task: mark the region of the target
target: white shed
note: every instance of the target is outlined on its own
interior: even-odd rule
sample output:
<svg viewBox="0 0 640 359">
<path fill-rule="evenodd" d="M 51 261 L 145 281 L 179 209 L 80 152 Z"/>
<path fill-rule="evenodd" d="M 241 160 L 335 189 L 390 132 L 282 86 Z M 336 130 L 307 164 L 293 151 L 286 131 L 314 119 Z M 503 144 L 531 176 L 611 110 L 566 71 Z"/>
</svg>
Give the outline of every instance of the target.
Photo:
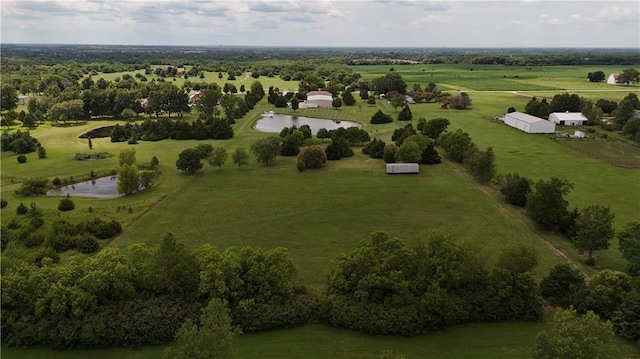
<svg viewBox="0 0 640 359">
<path fill-rule="evenodd" d="M 333 98 L 331 93 L 326 91 L 311 91 L 307 93 L 307 108 L 333 108 L 332 102 Z"/>
<path fill-rule="evenodd" d="M 580 112 L 557 112 L 549 114 L 549 120 L 559 125 L 564 126 L 581 126 L 587 123 L 588 119 Z"/>
<path fill-rule="evenodd" d="M 386 165 L 386 170 L 387 174 L 419 174 L 419 163 L 390 163 Z"/>
<path fill-rule="evenodd" d="M 574 133 L 574 137 L 577 138 L 585 138 L 586 136 L 586 134 L 584 132 L 580 131 L 575 131 Z"/>
<path fill-rule="evenodd" d="M 524 132 L 529 133 L 555 133 L 555 123 L 546 120 L 541 118 L 524 113 L 518 112 L 513 112 L 505 114 L 504 119 L 504 123 L 510 126 L 518 129 Z"/>
</svg>

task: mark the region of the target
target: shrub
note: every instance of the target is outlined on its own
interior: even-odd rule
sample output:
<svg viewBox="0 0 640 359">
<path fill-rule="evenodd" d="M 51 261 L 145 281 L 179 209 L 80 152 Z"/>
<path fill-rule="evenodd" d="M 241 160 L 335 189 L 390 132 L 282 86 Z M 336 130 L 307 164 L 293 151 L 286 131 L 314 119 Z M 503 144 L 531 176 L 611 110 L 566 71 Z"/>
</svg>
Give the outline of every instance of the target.
<svg viewBox="0 0 640 359">
<path fill-rule="evenodd" d="M 51 237 L 47 240 L 47 246 L 51 247 L 55 252 L 61 253 L 74 248 L 76 245 L 74 238 L 66 234 L 58 234 Z"/>
<path fill-rule="evenodd" d="M 88 234 L 82 234 L 84 235 L 79 235 L 75 237 L 75 246 L 81 253 L 88 254 L 96 252 L 99 248 L 99 244 L 97 239 L 93 236 Z"/>
<path fill-rule="evenodd" d="M 205 158 L 209 156 L 213 151 L 213 146 L 210 144 L 200 144 L 195 147 L 195 148 L 200 154 L 201 158 Z"/>
<path fill-rule="evenodd" d="M 385 146 L 385 142 L 383 140 L 374 138 L 371 142 L 364 147 L 363 146 L 362 152 L 369 155 L 370 157 L 375 158 L 382 158 L 383 156 L 383 150 Z"/>
<path fill-rule="evenodd" d="M 37 231 L 32 231 L 28 233 L 24 239 L 24 243 L 27 247 L 31 248 L 36 247 L 43 243 L 45 240 L 45 236 L 41 233 Z"/>
<path fill-rule="evenodd" d="M 59 256 L 52 248 L 48 247 L 44 247 L 37 253 L 34 259 L 35 264 L 41 267 L 42 261 L 45 258 L 50 258 L 53 262 L 54 263 L 58 263 L 60 258 Z"/>
<path fill-rule="evenodd" d="M 429 143 L 423 151 L 422 150 L 420 162 L 422 164 L 437 164 L 441 163 L 441 159 L 438 152 L 435 148 L 434 144 L 433 143 Z"/>
<path fill-rule="evenodd" d="M 61 199 L 57 208 L 58 208 L 58 210 L 63 212 L 66 211 L 70 211 L 74 209 L 75 207 L 75 205 L 73 201 L 68 196 L 62 199 Z"/>
<path fill-rule="evenodd" d="M 61 185 L 61 181 L 59 177 L 55 177 L 52 181 L 52 184 L 55 186 L 59 186 Z"/>
<path fill-rule="evenodd" d="M 8 201 L 4 199 L 1 199 L 0 202 L 0 208 L 4 208 L 7 207 L 8 203 Z"/>
<path fill-rule="evenodd" d="M 17 157 L 17 162 L 20 163 L 24 163 L 28 160 L 27 159 L 26 155 L 22 154 L 19 154 Z"/>
<path fill-rule="evenodd" d="M 304 147 L 300 152 L 298 156 L 298 161 L 302 161 L 306 169 L 307 168 L 319 168 L 323 166 L 327 161 L 327 155 L 324 148 L 319 145 L 311 145 L 313 146 Z"/>
<path fill-rule="evenodd" d="M 383 154 L 383 160 L 387 163 L 395 163 L 395 154 L 398 148 L 395 144 L 391 143 L 384 145 Z"/>
<path fill-rule="evenodd" d="M 24 203 L 20 203 L 16 209 L 16 214 L 19 215 L 26 215 L 28 212 L 28 208 Z"/>
<path fill-rule="evenodd" d="M 17 194 L 24 196 L 32 196 L 45 195 L 49 187 L 49 180 L 44 177 L 33 177 L 26 180 L 22 183 L 21 188 L 17 190 Z"/>
<path fill-rule="evenodd" d="M 20 224 L 17 220 L 16 218 L 12 218 L 7 225 L 7 228 L 10 229 L 16 229 L 20 228 L 21 225 Z M 4 236 L 4 233 L 1 235 Z"/>
<path fill-rule="evenodd" d="M 39 146 L 37 151 L 39 160 L 40 159 L 43 159 L 47 157 L 47 153 L 45 148 L 43 146 Z"/>
<path fill-rule="evenodd" d="M 378 110 L 371 118 L 370 123 L 373 124 L 378 124 L 389 123 L 393 122 L 393 118 L 389 115 L 384 113 L 380 110 Z"/>
<path fill-rule="evenodd" d="M 297 169 L 299 172 L 303 172 L 306 168 L 304 162 L 302 160 L 298 160 L 297 163 Z"/>
</svg>

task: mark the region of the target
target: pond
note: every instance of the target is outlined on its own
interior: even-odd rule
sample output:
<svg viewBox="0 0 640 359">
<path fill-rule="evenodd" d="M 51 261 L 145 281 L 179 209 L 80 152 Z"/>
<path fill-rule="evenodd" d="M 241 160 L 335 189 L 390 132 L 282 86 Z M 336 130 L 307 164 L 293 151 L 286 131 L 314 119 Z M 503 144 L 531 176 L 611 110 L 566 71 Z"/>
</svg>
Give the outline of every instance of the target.
<svg viewBox="0 0 640 359">
<path fill-rule="evenodd" d="M 267 132 L 278 133 L 285 127 L 295 126 L 299 128 L 303 125 L 308 125 L 311 129 L 313 135 L 317 134 L 317 131 L 322 128 L 329 130 L 340 128 L 359 127 L 359 123 L 348 121 L 332 120 L 312 118 L 269 113 L 265 113 L 260 120 L 258 120 L 255 126 L 255 129 L 262 132 Z"/>
<path fill-rule="evenodd" d="M 117 185 L 118 181 L 117 176 L 100 177 L 90 181 L 81 182 L 57 188 L 47 192 L 47 196 L 66 196 L 67 194 L 73 197 L 104 198 L 115 198 L 121 196 L 117 190 Z"/>
</svg>

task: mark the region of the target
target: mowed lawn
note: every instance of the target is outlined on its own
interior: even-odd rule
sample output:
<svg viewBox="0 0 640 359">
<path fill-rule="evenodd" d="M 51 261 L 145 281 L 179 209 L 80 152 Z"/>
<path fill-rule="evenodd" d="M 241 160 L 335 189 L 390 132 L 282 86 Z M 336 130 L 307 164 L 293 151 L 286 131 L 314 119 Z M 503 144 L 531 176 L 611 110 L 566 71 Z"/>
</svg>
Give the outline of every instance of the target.
<svg viewBox="0 0 640 359">
<path fill-rule="evenodd" d="M 240 359 L 260 358 L 264 359 L 303 358 L 325 359 L 344 358 L 378 359 L 381 353 L 386 350 L 404 354 L 407 359 L 433 358 L 438 359 L 492 359 L 496 358 L 513 359 L 529 358 L 535 343 L 535 339 L 538 332 L 547 328 L 546 323 L 490 323 L 488 324 L 472 324 L 453 327 L 445 330 L 412 337 L 382 336 L 374 336 L 318 325 L 308 325 L 304 327 L 242 335 L 234 342 L 234 357 Z M 2 358 L 7 359 L 152 359 L 162 358 L 166 346 L 155 347 L 57 351 L 45 349 L 2 348 Z M 616 339 L 616 350 L 611 353 L 610 359 L 628 359 L 637 358 L 638 350 L 630 343 Z"/>
</svg>

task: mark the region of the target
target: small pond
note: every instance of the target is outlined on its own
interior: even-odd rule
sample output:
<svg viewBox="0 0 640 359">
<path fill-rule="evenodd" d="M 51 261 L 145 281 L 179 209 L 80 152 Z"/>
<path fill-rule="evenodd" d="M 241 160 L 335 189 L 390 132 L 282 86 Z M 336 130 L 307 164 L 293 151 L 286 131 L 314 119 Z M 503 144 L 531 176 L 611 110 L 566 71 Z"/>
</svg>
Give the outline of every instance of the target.
<svg viewBox="0 0 640 359">
<path fill-rule="evenodd" d="M 108 176 L 106 177 L 97 178 L 91 181 L 81 182 L 57 188 L 47 192 L 47 196 L 66 196 L 67 194 L 73 197 L 104 198 L 115 198 L 121 196 L 117 190 L 117 185 L 118 181 L 117 176 Z"/>
<path fill-rule="evenodd" d="M 323 128 L 330 130 L 341 128 L 357 127 L 361 126 L 355 122 L 312 118 L 304 117 L 267 113 L 262 115 L 262 118 L 258 120 L 255 126 L 256 130 L 263 132 L 279 133 L 284 127 L 288 127 L 295 126 L 299 128 L 303 125 L 308 125 L 311 129 L 312 133 L 315 135 L 319 129 Z"/>
</svg>

